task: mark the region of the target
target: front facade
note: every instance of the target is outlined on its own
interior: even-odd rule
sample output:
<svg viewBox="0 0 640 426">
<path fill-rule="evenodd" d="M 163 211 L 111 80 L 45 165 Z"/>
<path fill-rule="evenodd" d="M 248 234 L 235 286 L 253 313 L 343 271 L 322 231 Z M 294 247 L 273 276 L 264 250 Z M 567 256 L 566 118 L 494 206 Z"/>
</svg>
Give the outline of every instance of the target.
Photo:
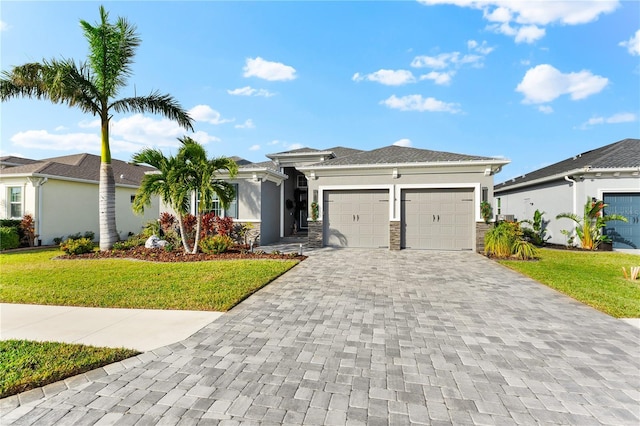
<svg viewBox="0 0 640 426">
<path fill-rule="evenodd" d="M 307 148 L 267 155 L 271 162 L 241 164 L 239 175 L 232 182 L 238 183 L 237 222 L 252 221 L 259 224 L 261 244 L 267 244 L 281 238 L 307 233 L 310 247 L 346 247 L 361 248 L 475 250 L 485 225 L 480 215 L 480 203 L 493 197 L 493 177 L 508 161 L 501 159 L 456 154 L 395 146 L 369 151 L 338 147 L 322 150 Z M 317 205 L 317 217 L 312 213 Z M 256 181 L 261 172 L 263 178 Z"/>
<path fill-rule="evenodd" d="M 0 219 L 21 219 L 26 213 L 34 216 L 37 238 L 42 245 L 52 245 L 55 238 L 63 237 L 80 232 L 90 231 L 99 236 L 98 185 L 100 157 L 89 154 L 80 154 L 39 160 L 34 160 L 15 157 L 0 157 Z M 159 203 L 155 199 L 143 215 L 135 215 L 132 210 L 132 202 L 143 175 L 152 168 L 141 166 L 137 166 L 117 160 L 112 161 L 116 183 L 116 221 L 121 239 L 126 239 L 130 233 L 137 234 L 148 221 L 158 219 Z"/>
<path fill-rule="evenodd" d="M 640 249 L 640 139 L 627 139 L 590 151 L 586 152 L 495 186 L 494 191 L 494 212 L 500 217 L 517 220 L 532 219 L 535 210 L 545 212 L 546 230 L 550 243 L 566 245 L 568 237 L 562 232 L 574 229 L 574 222 L 568 219 L 555 219 L 559 213 L 573 213 L 582 218 L 585 202 L 594 199 L 602 200 L 609 206 L 605 208 L 605 214 L 620 214 L 628 218 L 628 222 L 614 221 L 608 223 L 604 232 L 612 238 L 614 248 L 629 249 Z"/>
</svg>

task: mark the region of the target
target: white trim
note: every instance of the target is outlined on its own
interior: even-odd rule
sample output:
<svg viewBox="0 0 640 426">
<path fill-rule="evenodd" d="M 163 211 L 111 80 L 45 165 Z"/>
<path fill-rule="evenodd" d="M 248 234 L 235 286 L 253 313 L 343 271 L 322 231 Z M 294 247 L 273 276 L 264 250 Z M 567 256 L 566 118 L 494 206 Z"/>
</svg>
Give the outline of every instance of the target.
<svg viewBox="0 0 640 426">
<path fill-rule="evenodd" d="M 280 218 L 280 233 L 279 231 L 280 238 L 284 238 L 284 228 L 285 218 L 284 205 L 285 193 L 284 195 L 285 189 L 285 185 L 280 185 L 280 200 L 279 204 Z M 280 173 L 284 174 L 284 168 L 280 167 Z"/>
<path fill-rule="evenodd" d="M 401 195 L 402 190 L 407 189 L 447 189 L 470 188 L 474 188 L 473 197 L 475 222 L 483 221 L 480 211 L 480 204 L 479 200 L 481 196 L 481 183 L 437 183 L 435 184 L 400 184 L 396 185 L 395 193 L 395 198 L 397 217 L 393 219 L 396 221 L 400 221 Z"/>
<path fill-rule="evenodd" d="M 99 185 L 99 181 L 87 179 L 82 179 L 59 176 L 46 174 L 34 173 L 22 173 L 18 174 L 0 174 L 0 183 L 3 179 L 22 178 L 45 178 L 53 180 L 68 181 L 72 182 Z M 138 189 L 141 185 L 127 184 L 121 184 L 116 181 L 116 187 L 121 187 L 134 189 Z"/>
<path fill-rule="evenodd" d="M 598 191 L 598 200 L 604 201 L 603 200 L 604 193 L 616 194 L 617 193 L 640 193 L 640 185 L 637 189 L 631 188 L 623 188 L 607 189 L 599 188 Z"/>
<path fill-rule="evenodd" d="M 234 222 L 254 223 L 260 223 L 263 222 L 259 219 L 246 219 L 236 218 L 232 218 Z"/>
<path fill-rule="evenodd" d="M 425 162 L 405 163 L 392 163 L 370 164 L 329 165 L 320 164 L 296 167 L 301 171 L 314 171 L 319 172 L 325 170 L 358 169 L 404 168 L 433 167 L 451 167 L 484 165 L 489 166 L 496 166 L 495 173 L 499 172 L 502 166 L 510 163 L 509 160 L 490 159 L 491 160 L 446 161 Z"/>
<path fill-rule="evenodd" d="M 387 190 L 389 193 L 389 217 L 391 221 L 394 216 L 394 212 L 393 191 L 394 185 L 382 184 L 378 185 L 374 184 L 369 184 L 367 185 L 322 185 L 318 187 L 318 198 L 319 218 L 323 218 L 324 210 L 323 212 L 324 204 L 324 191 L 337 191 L 360 190 Z"/>
<path fill-rule="evenodd" d="M 564 176 L 592 176 L 598 178 L 608 178 L 606 175 L 618 172 L 630 173 L 634 177 L 633 173 L 640 171 L 640 168 L 634 167 L 630 167 L 628 168 L 580 168 L 568 170 L 560 173 L 543 177 L 529 181 L 523 182 L 513 182 L 520 177 L 517 177 L 494 185 L 494 187 L 500 185 L 506 185 L 493 190 L 496 192 L 505 192 L 517 189 L 557 180 L 563 180 Z"/>
</svg>

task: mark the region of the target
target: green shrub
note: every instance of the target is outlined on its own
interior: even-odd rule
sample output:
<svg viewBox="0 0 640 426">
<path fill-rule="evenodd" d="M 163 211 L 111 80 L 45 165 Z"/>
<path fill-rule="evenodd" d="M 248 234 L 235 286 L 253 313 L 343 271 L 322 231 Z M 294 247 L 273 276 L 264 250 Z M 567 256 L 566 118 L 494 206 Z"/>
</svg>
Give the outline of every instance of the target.
<svg viewBox="0 0 640 426">
<path fill-rule="evenodd" d="M 19 247 L 20 239 L 17 228 L 13 227 L 6 226 L 2 226 L 0 229 L 0 250 L 12 249 Z"/>
<path fill-rule="evenodd" d="M 512 248 L 512 254 L 517 258 L 522 260 L 535 259 L 538 255 L 538 251 L 534 244 L 528 241 L 520 239 L 514 241 Z"/>
<path fill-rule="evenodd" d="M 499 222 L 490 230 L 485 234 L 485 247 L 484 251 L 485 255 L 489 255 L 498 258 L 505 259 L 513 256 L 521 260 L 534 259 L 537 255 L 537 251 L 534 245 L 527 241 L 521 228 L 519 223 L 515 222 Z"/>
<path fill-rule="evenodd" d="M 208 236 L 201 240 L 200 241 L 199 246 L 203 253 L 210 254 L 218 254 L 223 253 L 229 249 L 233 244 L 232 238 L 226 235 L 215 235 L 213 236 Z"/>
<path fill-rule="evenodd" d="M 17 234 L 18 232 L 19 241 L 21 241 L 25 236 L 23 231 L 20 225 L 22 221 L 19 219 L 0 219 L 0 227 L 7 227 L 16 228 Z"/>
<path fill-rule="evenodd" d="M 113 249 L 118 250 L 127 250 L 131 249 L 135 247 L 144 246 L 147 238 L 142 235 L 136 235 L 124 241 L 119 241 L 113 244 Z"/>
<path fill-rule="evenodd" d="M 94 250 L 95 246 L 92 240 L 85 238 L 73 239 L 69 238 L 64 242 L 60 245 L 60 249 L 69 255 L 74 255 L 88 253 L 92 252 Z"/>
</svg>

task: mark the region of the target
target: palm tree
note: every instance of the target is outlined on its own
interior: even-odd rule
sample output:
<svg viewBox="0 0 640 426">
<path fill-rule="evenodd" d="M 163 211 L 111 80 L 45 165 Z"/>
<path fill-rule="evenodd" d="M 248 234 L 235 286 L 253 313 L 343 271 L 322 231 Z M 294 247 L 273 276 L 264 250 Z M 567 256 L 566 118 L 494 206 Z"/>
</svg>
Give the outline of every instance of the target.
<svg viewBox="0 0 640 426">
<path fill-rule="evenodd" d="M 203 215 L 212 209 L 214 199 L 218 199 L 222 207 L 226 209 L 233 200 L 236 194 L 233 185 L 221 179 L 216 179 L 216 175 L 221 171 L 226 171 L 231 179 L 237 174 L 238 167 L 234 160 L 224 157 L 208 159 L 206 151 L 203 146 L 196 141 L 188 137 L 180 139 L 182 146 L 178 154 L 179 163 L 186 165 L 185 174 L 182 179 L 186 187 L 194 191 L 197 196 L 197 216 L 195 241 L 192 253 L 198 253 L 200 233 Z"/>
<path fill-rule="evenodd" d="M 580 217 L 573 213 L 562 213 L 557 215 L 555 219 L 567 218 L 573 220 L 576 224 L 575 230 L 580 240 L 582 248 L 589 250 L 596 250 L 602 241 L 610 241 L 609 238 L 601 233 L 601 229 L 605 227 L 607 222 L 615 220 L 626 222 L 628 221 L 626 217 L 618 214 L 604 215 L 603 210 L 608 205 L 599 200 L 593 200 L 587 196 L 587 200 L 584 206 L 584 216 Z"/>
<path fill-rule="evenodd" d="M 148 148 L 133 155 L 132 162 L 138 164 L 147 164 L 156 168 L 158 172 L 153 172 L 146 174 L 135 197 L 133 207 L 135 212 L 142 212 L 145 206 L 151 204 L 151 197 L 155 195 L 160 196 L 177 213 L 182 242 L 185 252 L 194 254 L 198 252 L 201 226 L 203 215 L 212 208 L 213 202 L 217 198 L 225 209 L 235 198 L 235 191 L 233 186 L 227 182 L 216 178 L 219 171 L 227 171 L 230 178 L 235 176 L 237 172 L 237 164 L 232 159 L 224 157 L 209 159 L 203 146 L 196 141 L 189 137 L 178 138 L 182 145 L 176 157 L 165 157 L 160 150 Z M 197 208 L 197 221 L 194 246 L 190 246 L 187 240 L 183 217 L 189 213 L 189 201 L 193 193 L 197 194 L 198 201 Z"/>
<path fill-rule="evenodd" d="M 4 101 L 14 97 L 25 97 L 49 100 L 54 103 L 62 103 L 99 117 L 101 121 L 101 158 L 99 195 L 100 250 L 109 250 L 118 239 L 115 215 L 115 181 L 112 167 L 109 140 L 109 123 L 113 113 L 146 112 L 163 115 L 189 130 L 193 130 L 192 119 L 172 96 L 155 91 L 146 96 L 136 96 L 114 100 L 132 73 L 131 67 L 136 49 L 141 41 L 136 32 L 136 28 L 120 16 L 114 24 L 108 22 L 108 12 L 100 6 L 100 22 L 94 26 L 83 20 L 79 21 L 89 45 L 88 62 L 78 63 L 68 59 L 44 60 L 40 63 L 29 63 L 14 67 L 10 72 L 4 71 L 0 80 L 0 100 Z"/>
<path fill-rule="evenodd" d="M 177 215 L 182 244 L 186 253 L 193 251 L 189 245 L 183 219 L 189 212 L 189 204 L 191 192 L 181 181 L 185 164 L 180 164 L 177 158 L 172 156 L 166 157 L 159 149 L 146 148 L 135 154 L 132 158 L 132 162 L 136 164 L 148 164 L 158 170 L 145 174 L 133 202 L 133 210 L 137 213 L 143 213 L 145 207 L 151 204 L 152 196 L 158 196 L 174 210 Z"/>
</svg>

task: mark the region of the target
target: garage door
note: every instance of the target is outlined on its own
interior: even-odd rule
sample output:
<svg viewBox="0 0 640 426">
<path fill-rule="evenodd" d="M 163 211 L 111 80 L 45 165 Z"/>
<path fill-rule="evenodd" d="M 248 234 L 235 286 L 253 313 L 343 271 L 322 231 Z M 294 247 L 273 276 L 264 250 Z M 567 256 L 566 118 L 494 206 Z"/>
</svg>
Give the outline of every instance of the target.
<svg viewBox="0 0 640 426">
<path fill-rule="evenodd" d="M 342 247 L 373 248 L 389 247 L 389 192 L 382 190 L 373 190 L 361 191 L 326 191 L 323 196 L 324 208 L 324 242 L 325 246 Z"/>
<path fill-rule="evenodd" d="M 402 190 L 401 205 L 402 234 L 401 244 L 402 248 L 452 250 L 474 250 L 474 196 L 472 188 L 462 188 L 460 189 L 420 189 Z"/>
<path fill-rule="evenodd" d="M 605 209 L 605 214 L 619 214 L 627 218 L 629 222 L 613 221 L 608 222 L 604 232 L 613 239 L 613 248 L 640 248 L 640 193 L 605 193 L 603 196 L 604 203 L 609 205 Z"/>
</svg>

